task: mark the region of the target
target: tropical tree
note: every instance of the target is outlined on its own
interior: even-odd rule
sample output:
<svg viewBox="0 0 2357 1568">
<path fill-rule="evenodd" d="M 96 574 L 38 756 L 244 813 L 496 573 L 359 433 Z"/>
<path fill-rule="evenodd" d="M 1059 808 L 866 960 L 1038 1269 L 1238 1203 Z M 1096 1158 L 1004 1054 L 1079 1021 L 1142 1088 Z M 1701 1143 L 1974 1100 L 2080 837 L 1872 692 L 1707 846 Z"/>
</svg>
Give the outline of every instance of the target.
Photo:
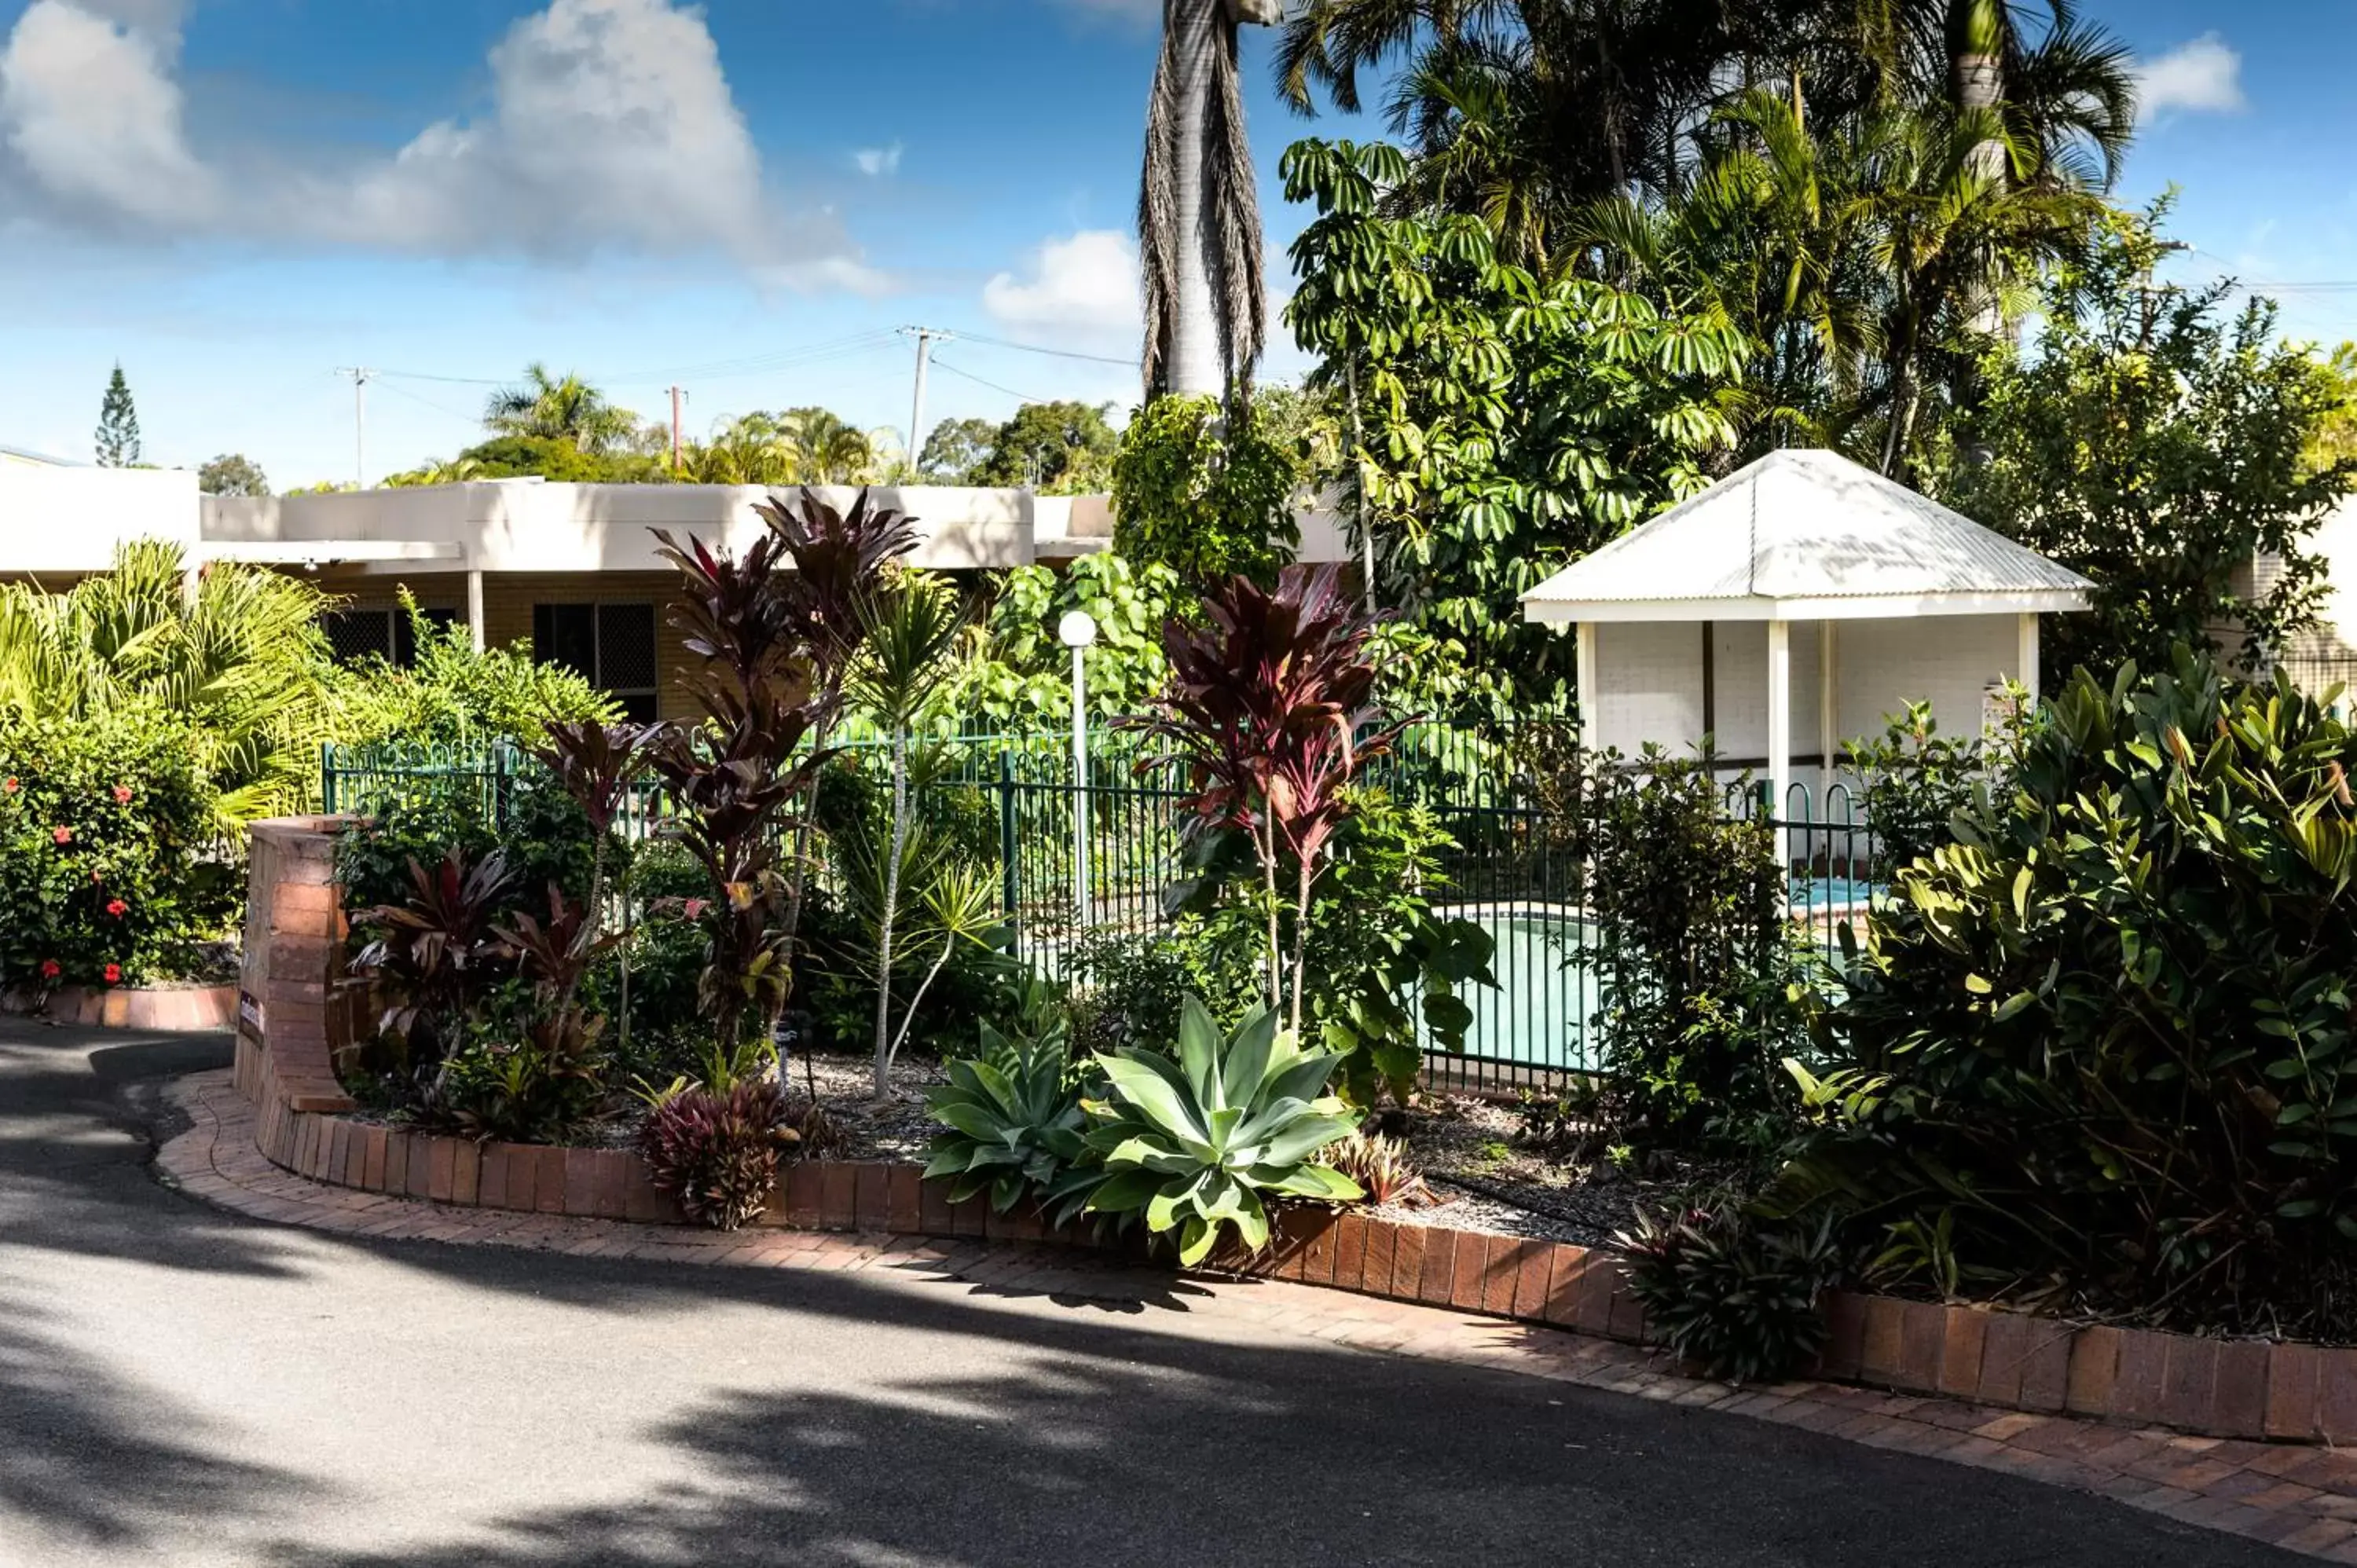
<svg viewBox="0 0 2357 1568">
<path fill-rule="evenodd" d="M 1163 0 L 1162 45 L 1149 101 L 1139 216 L 1146 328 L 1143 370 L 1147 397 L 1171 392 L 1227 400 L 1245 392 L 1265 344 L 1265 293 L 1255 173 L 1245 127 L 1238 69 L 1239 21 L 1274 25 L 1282 16 L 1281 0 Z"/>
<path fill-rule="evenodd" d="M 856 427 L 823 407 L 801 407 L 776 415 L 776 425 L 790 457 L 796 484 L 853 485 L 874 482 L 885 459 L 877 436 Z"/>
<path fill-rule="evenodd" d="M 918 479 L 963 485 L 981 482 L 974 477 L 993 456 L 1001 426 L 984 419 L 942 420 L 924 441 L 917 466 Z"/>
<path fill-rule="evenodd" d="M 1324 97 L 1349 113 L 1361 109 L 1361 77 L 1387 73 L 1394 85 L 1383 109 L 1413 160 L 1392 197 L 1400 210 L 1426 207 L 1482 216 L 1496 231 L 1506 259 L 1544 272 L 1585 264 L 1576 231 L 1591 203 L 1613 196 L 1650 204 L 1680 196 L 1705 168 L 1705 139 L 1716 112 L 1749 92 L 1771 87 L 1807 97 L 1813 127 L 1841 128 L 1871 115 L 1938 107 L 1996 115 L 2007 134 L 1978 143 L 1980 172 L 2027 185 L 2104 186 L 2115 172 L 2134 124 L 2133 62 L 2115 38 L 2079 18 L 2071 0 L 1756 0 L 1742 5 L 1695 6 L 1679 0 L 1310 0 L 1289 22 L 1277 60 L 1280 91 L 1304 113 Z"/>
<path fill-rule="evenodd" d="M 628 445 L 638 426 L 637 415 L 613 405 L 603 392 L 575 373 L 553 377 L 543 362 L 528 364 L 522 383 L 493 392 L 487 402 L 483 424 L 498 435 L 568 441 L 586 454 L 597 456 L 610 447 Z"/>
<path fill-rule="evenodd" d="M 261 466 L 241 454 L 223 454 L 201 466 L 199 471 L 199 487 L 201 493 L 234 497 L 268 497 L 272 492 Z"/>
<path fill-rule="evenodd" d="M 1566 639 L 1522 622 L 1519 597 L 1553 572 L 1706 483 L 1736 436 L 1732 420 L 1749 343 L 1720 308 L 1668 308 L 1643 295 L 1578 278 L 1546 283 L 1500 258 L 1492 231 L 1477 216 L 1426 213 L 1390 216 L 1381 198 L 1405 160 L 1395 148 L 1309 140 L 1290 148 L 1283 164 L 1288 199 L 1315 204 L 1316 215 L 1291 249 L 1298 285 L 1286 317 L 1304 349 L 1325 356 L 1308 383 L 1317 393 L 1339 393 L 1351 377 L 1364 406 L 1365 432 L 1357 466 L 1365 500 L 1360 527 L 1377 529 L 1386 547 L 1376 560 L 1380 602 L 1412 621 L 1429 661 L 1446 665 L 1458 705 L 1505 714 L 1559 705 L 1569 699 L 1570 651 Z"/>
<path fill-rule="evenodd" d="M 1120 438 L 1107 421 L 1113 405 L 1061 401 L 1024 404 L 1009 421 L 992 431 L 987 456 L 972 468 L 967 483 L 992 486 L 1029 486 L 1048 493 L 1087 493 L 1105 489 Z"/>
<path fill-rule="evenodd" d="M 198 763 L 219 792 L 218 810 L 224 828 L 301 807 L 316 772 L 317 741 L 333 732 L 335 672 L 317 618 L 333 602 L 311 585 L 287 575 L 234 563 L 210 563 L 190 592 L 188 563 L 175 545 L 143 540 L 119 547 L 110 570 L 56 596 L 24 583 L 0 586 L 0 706 L 28 717 L 83 720 L 149 705 L 186 720 L 198 740 Z"/>
<path fill-rule="evenodd" d="M 2093 614 L 2051 618 L 2048 667 L 2057 684 L 2083 664 L 2105 683 L 2126 660 L 2149 671 L 2169 669 L 2179 647 L 2208 650 L 2239 633 L 2244 663 L 2264 660 L 2315 614 L 2323 565 L 2306 546 L 2312 530 L 2357 478 L 2357 460 L 2319 461 L 2318 438 L 2341 392 L 2308 349 L 2278 340 L 2273 302 L 2256 298 L 2228 315 L 2229 284 L 2190 290 L 2154 277 L 2167 247 L 2155 230 L 2158 209 L 2113 217 L 2086 258 L 2058 268 L 2041 295 L 2042 329 L 2030 356 L 1992 355 L 1980 403 L 1960 421 L 1939 494 L 1950 504 L 2095 581 Z"/>
</svg>

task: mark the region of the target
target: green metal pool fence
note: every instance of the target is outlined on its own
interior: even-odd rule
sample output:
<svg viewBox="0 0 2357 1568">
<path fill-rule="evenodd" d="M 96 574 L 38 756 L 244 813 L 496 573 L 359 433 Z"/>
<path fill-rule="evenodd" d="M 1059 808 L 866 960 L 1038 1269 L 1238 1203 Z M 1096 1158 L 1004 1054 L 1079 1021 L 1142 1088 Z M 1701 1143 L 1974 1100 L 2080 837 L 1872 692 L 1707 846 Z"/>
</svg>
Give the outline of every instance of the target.
<svg viewBox="0 0 2357 1568">
<path fill-rule="evenodd" d="M 1462 1050 L 1434 1060 L 1437 1075 L 1482 1090 L 1542 1085 L 1598 1068 L 1600 996 L 1610 960 L 1586 896 L 1587 871 L 1574 847 L 1585 835 L 1535 804 L 1512 761 L 1512 744 L 1491 734 L 1428 727 L 1413 732 L 1372 773 L 1395 798 L 1426 806 L 1457 845 L 1443 860 L 1448 886 L 1436 895 L 1440 912 L 1475 920 L 1493 938 L 1495 988 L 1473 987 L 1464 994 L 1475 1018 Z M 996 882 L 1017 955 L 1049 974 L 1060 973 L 1082 937 L 1097 932 L 1148 933 L 1163 922 L 1162 891 L 1178 877 L 1189 796 L 1174 766 L 1155 762 L 1153 744 L 1131 731 L 1092 734 L 1085 787 L 1075 789 L 1071 734 L 960 736 L 929 741 L 942 750 L 934 788 L 968 791 L 996 824 Z M 489 747 L 324 747 L 321 793 L 327 811 L 361 814 L 435 800 L 500 828 L 519 782 L 541 767 L 527 753 L 504 744 Z M 1787 913 L 1792 930 L 1832 955 L 1844 925 L 1858 926 L 1882 877 L 1861 800 L 1838 783 L 1822 795 L 1796 784 L 1768 826 L 1779 835 L 1789 880 Z M 636 786 L 618 828 L 634 842 L 658 833 L 667 807 L 660 789 Z M 1750 820 L 1767 812 L 1765 787 L 1730 781 L 1724 795 L 1727 812 Z M 883 770 L 888 753 L 864 741 L 845 749 L 861 766 Z"/>
</svg>

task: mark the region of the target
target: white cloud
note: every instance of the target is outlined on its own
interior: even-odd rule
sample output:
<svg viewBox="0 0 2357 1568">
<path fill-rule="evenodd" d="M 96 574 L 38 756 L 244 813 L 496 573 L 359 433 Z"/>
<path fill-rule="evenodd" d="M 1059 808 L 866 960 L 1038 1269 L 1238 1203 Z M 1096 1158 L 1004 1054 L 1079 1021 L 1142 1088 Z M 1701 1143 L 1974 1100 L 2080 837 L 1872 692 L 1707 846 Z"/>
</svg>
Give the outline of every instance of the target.
<svg viewBox="0 0 2357 1568">
<path fill-rule="evenodd" d="M 902 160 L 904 145 L 897 140 L 888 147 L 858 148 L 853 155 L 855 164 L 861 173 L 870 177 L 888 177 L 898 173 Z"/>
<path fill-rule="evenodd" d="M 989 279 L 983 291 L 983 303 L 989 315 L 1002 325 L 1063 336 L 1076 336 L 1103 340 L 1141 331 L 1139 262 L 1131 236 L 1117 230 L 1093 230 L 1044 242 L 1033 257 L 1028 279 L 1005 271 Z"/>
<path fill-rule="evenodd" d="M 39 189 L 80 214 L 142 223 L 167 233 L 220 232 L 444 255 L 520 252 L 565 255 L 615 245 L 666 253 L 717 249 L 772 282 L 875 285 L 829 212 L 784 212 L 766 185 L 759 152 L 736 104 L 701 9 L 672 0 L 556 0 L 516 22 L 489 53 L 490 98 L 481 114 L 430 124 L 399 150 L 321 177 L 208 166 L 187 143 L 173 60 L 181 0 L 33 0 L 0 55 L 0 133 Z"/>
<path fill-rule="evenodd" d="M 2240 80 L 2241 56 L 2212 31 L 2136 66 L 2139 120 L 2150 120 L 2169 111 L 2226 113 L 2239 112 L 2247 105 Z"/>
<path fill-rule="evenodd" d="M 181 92 L 167 72 L 164 51 L 145 31 L 124 28 L 66 0 L 37 0 L 20 16 L 0 58 L 0 121 L 7 145 L 40 185 L 74 208 L 158 225 L 201 223 L 219 200 L 217 182 L 189 151 L 183 126 Z"/>
</svg>

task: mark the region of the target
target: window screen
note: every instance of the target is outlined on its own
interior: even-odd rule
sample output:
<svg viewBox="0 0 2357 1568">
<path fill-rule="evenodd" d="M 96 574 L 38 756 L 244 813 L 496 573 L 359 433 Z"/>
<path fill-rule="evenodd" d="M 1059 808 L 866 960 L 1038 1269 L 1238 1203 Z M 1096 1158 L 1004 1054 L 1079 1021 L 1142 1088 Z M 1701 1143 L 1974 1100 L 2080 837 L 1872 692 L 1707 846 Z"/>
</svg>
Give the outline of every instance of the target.
<svg viewBox="0 0 2357 1568">
<path fill-rule="evenodd" d="M 416 638 L 407 612 L 399 607 L 339 610 L 322 617 L 320 622 L 334 657 L 340 663 L 352 664 L 372 657 L 386 659 L 398 668 L 411 668 L 416 661 Z M 447 627 L 457 623 L 457 614 L 454 609 L 426 607 L 420 610 L 421 617 L 436 627 Z"/>
<path fill-rule="evenodd" d="M 629 719 L 650 723 L 656 715 L 658 685 L 654 608 L 651 604 L 543 604 L 534 607 L 534 656 L 541 661 L 571 669 L 616 698 Z"/>
</svg>

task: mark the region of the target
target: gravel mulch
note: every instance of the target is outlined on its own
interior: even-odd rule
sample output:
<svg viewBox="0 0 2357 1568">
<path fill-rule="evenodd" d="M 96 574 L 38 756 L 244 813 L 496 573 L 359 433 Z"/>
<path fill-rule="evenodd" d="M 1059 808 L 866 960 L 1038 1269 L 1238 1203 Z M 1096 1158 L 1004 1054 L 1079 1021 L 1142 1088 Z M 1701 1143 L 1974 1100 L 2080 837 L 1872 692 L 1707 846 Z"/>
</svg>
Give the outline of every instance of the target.
<svg viewBox="0 0 2357 1568">
<path fill-rule="evenodd" d="M 1429 1206 L 1390 1205 L 1377 1212 L 1408 1222 L 1476 1229 L 1588 1246 L 1609 1245 L 1617 1233 L 1633 1229 L 1638 1208 L 1662 1208 L 1694 1177 L 1691 1171 L 1676 1168 L 1641 1177 L 1622 1171 L 1608 1160 L 1560 1156 L 1533 1146 L 1524 1139 L 1523 1120 L 1514 1106 L 1471 1095 L 1435 1092 L 1421 1096 L 1396 1131 L 1437 1201 Z"/>
</svg>

